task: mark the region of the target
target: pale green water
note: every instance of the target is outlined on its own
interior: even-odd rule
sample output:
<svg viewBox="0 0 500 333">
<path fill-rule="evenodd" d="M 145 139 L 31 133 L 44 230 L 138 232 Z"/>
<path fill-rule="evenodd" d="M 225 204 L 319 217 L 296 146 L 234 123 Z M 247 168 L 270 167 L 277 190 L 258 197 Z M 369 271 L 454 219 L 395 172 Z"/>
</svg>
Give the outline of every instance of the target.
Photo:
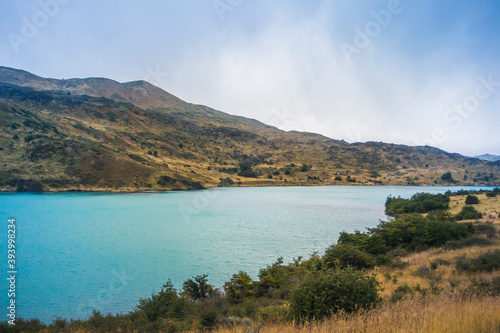
<svg viewBox="0 0 500 333">
<path fill-rule="evenodd" d="M 94 308 L 106 313 L 128 312 L 133 309 L 139 299 L 158 289 L 170 278 L 176 287 L 180 288 L 184 280 L 199 274 L 209 274 L 209 282 L 219 287 L 241 268 L 256 277 L 258 269 L 272 263 L 281 255 L 287 263 L 294 257 L 310 255 L 314 251 L 321 251 L 336 241 L 340 232 L 373 227 L 385 218 L 384 203 L 388 195 L 408 197 L 417 192 L 444 192 L 453 187 L 361 187 L 324 187 L 224 188 L 202 191 L 130 194 L 0 194 L 0 216 L 2 220 L 1 245 L 3 253 L 0 261 L 6 276 L 6 241 L 7 219 L 14 216 L 17 221 L 18 280 L 17 285 L 18 315 L 27 318 L 36 317 L 46 322 L 54 319 L 56 315 L 66 318 L 86 318 Z M 7 307 L 7 283 L 3 281 L 0 302 Z"/>
</svg>

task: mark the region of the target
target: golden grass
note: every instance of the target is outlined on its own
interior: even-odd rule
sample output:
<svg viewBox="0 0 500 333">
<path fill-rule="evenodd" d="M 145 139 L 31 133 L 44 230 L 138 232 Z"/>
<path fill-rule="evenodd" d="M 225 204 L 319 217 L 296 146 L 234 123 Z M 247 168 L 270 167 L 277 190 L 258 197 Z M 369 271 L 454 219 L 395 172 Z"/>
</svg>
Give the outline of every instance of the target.
<svg viewBox="0 0 500 333">
<path fill-rule="evenodd" d="M 496 224 L 500 224 L 500 196 L 492 197 L 486 197 L 485 193 L 477 195 L 481 203 L 474 205 L 475 209 L 483 214 L 483 221 L 490 221 Z M 466 196 L 453 196 L 450 198 L 449 211 L 453 214 L 458 214 L 462 208 L 465 204 L 465 200 Z"/>
<path fill-rule="evenodd" d="M 397 303 L 386 303 L 378 309 L 362 312 L 352 315 L 338 314 L 326 321 L 298 328 L 292 324 L 284 324 L 265 326 L 256 325 L 244 327 L 228 328 L 222 328 L 215 331 L 221 333 L 237 333 L 258 332 L 262 333 L 313 332 L 371 332 L 375 333 L 406 332 L 420 332 L 424 333 L 431 332 L 498 332 L 500 321 L 500 297 L 468 298 L 456 293 L 454 294 L 442 294 L 438 296 L 432 296 L 422 299 L 407 299 Z"/>
<path fill-rule="evenodd" d="M 483 247 L 473 246 L 462 249 L 452 250 L 433 249 L 418 253 L 411 254 L 401 260 L 409 265 L 400 269 L 395 269 L 387 267 L 377 267 L 371 271 L 381 283 L 382 291 L 380 294 L 383 298 L 390 297 L 396 288 L 401 285 L 406 284 L 412 287 L 419 285 L 423 288 L 431 288 L 431 281 L 438 287 L 444 289 L 452 289 L 451 282 L 458 286 L 468 284 L 471 276 L 469 274 L 456 271 L 454 263 L 456 257 L 464 255 L 468 257 L 476 257 L 488 251 L 492 251 L 500 248 L 498 240 L 492 245 Z M 431 272 L 435 278 L 431 279 L 414 274 L 423 266 L 430 268 L 431 263 L 438 260 L 447 261 L 450 264 L 440 264 L 436 269 Z M 475 273 L 474 277 L 483 279 L 490 282 L 494 276 L 499 276 L 500 272 L 483 272 L 481 273 Z M 387 279 L 387 272 L 391 275 L 391 279 Z"/>
</svg>

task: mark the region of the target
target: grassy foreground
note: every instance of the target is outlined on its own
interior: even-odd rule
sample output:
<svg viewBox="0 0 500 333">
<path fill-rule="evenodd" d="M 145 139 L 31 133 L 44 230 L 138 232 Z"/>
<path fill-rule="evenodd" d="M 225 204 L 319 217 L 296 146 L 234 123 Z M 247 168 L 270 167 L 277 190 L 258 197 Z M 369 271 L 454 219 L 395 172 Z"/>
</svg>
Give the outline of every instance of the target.
<svg viewBox="0 0 500 333">
<path fill-rule="evenodd" d="M 336 332 L 371 332 L 375 333 L 404 332 L 454 332 L 458 333 L 481 332 L 498 332 L 500 321 L 500 297 L 493 297 L 489 296 L 483 297 L 469 297 L 459 292 L 454 293 L 443 293 L 439 295 L 421 298 L 406 299 L 397 303 L 387 302 L 377 309 L 368 311 L 364 310 L 352 315 L 342 313 L 335 315 L 328 320 L 299 328 L 292 324 L 268 324 L 263 326 L 255 325 L 246 327 L 222 328 L 215 331 L 222 333 L 230 333 L 265 332 L 272 333 L 319 332 L 323 333 Z"/>
</svg>

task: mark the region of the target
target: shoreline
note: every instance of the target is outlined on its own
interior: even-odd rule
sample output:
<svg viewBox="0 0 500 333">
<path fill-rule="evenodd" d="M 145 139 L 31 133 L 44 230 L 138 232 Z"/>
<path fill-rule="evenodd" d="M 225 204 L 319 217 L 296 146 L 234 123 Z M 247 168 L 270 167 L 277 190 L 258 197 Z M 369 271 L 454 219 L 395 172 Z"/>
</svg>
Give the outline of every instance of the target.
<svg viewBox="0 0 500 333">
<path fill-rule="evenodd" d="M 157 193 L 184 192 L 191 191 L 203 191 L 218 188 L 269 188 L 292 187 L 426 187 L 430 188 L 441 187 L 472 188 L 472 187 L 479 188 L 493 188 L 500 187 L 500 184 L 494 185 L 450 185 L 438 184 L 412 185 L 390 184 L 317 184 L 313 185 L 299 184 L 286 184 L 281 185 L 251 185 L 229 186 L 212 186 L 201 189 L 176 189 L 154 190 L 111 190 L 107 189 L 103 190 L 98 189 L 84 190 L 67 190 L 59 189 L 40 191 L 24 191 L 4 190 L 0 190 L 0 194 L 28 193 L 35 194 L 54 194 L 58 193 L 62 194 L 67 193 L 67 194 L 88 193 L 90 194 L 95 193 L 112 194 Z"/>
</svg>

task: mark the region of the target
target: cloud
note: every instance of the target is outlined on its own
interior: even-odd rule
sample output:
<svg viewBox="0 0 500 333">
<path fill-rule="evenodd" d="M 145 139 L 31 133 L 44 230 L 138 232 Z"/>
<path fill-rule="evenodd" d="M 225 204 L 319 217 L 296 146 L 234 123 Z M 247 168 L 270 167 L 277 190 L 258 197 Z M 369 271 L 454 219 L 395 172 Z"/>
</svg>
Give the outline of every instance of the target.
<svg viewBox="0 0 500 333">
<path fill-rule="evenodd" d="M 221 47 L 200 49 L 188 54 L 183 62 L 175 70 L 171 79 L 175 83 L 178 94 L 187 100 L 205 104 L 227 112 L 257 119 L 286 130 L 300 130 L 320 133 L 333 138 L 351 141 L 386 141 L 413 145 L 430 143 L 448 150 L 472 154 L 482 147 L 491 147 L 471 131 L 472 126 L 482 126 L 493 133 L 488 111 L 479 112 L 454 130 L 443 119 L 443 114 L 455 104 L 463 101 L 464 96 L 473 92 L 479 75 L 488 75 L 484 68 L 478 69 L 473 62 L 456 62 L 454 54 L 457 47 L 442 45 L 427 51 L 427 58 L 410 57 L 398 49 L 396 42 L 406 36 L 397 36 L 398 25 L 404 24 L 404 17 L 387 28 L 388 40 L 382 31 L 351 63 L 347 62 L 339 46 L 345 39 L 345 33 L 340 36 L 329 30 L 338 18 L 326 15 L 319 10 L 314 16 L 299 20 L 293 19 L 281 12 L 264 28 L 252 35 L 233 34 Z M 446 139 L 435 140 L 433 132 L 437 127 L 446 132 Z M 480 109 L 486 109 L 499 100 L 499 90 L 498 95 L 482 105 Z"/>
</svg>

